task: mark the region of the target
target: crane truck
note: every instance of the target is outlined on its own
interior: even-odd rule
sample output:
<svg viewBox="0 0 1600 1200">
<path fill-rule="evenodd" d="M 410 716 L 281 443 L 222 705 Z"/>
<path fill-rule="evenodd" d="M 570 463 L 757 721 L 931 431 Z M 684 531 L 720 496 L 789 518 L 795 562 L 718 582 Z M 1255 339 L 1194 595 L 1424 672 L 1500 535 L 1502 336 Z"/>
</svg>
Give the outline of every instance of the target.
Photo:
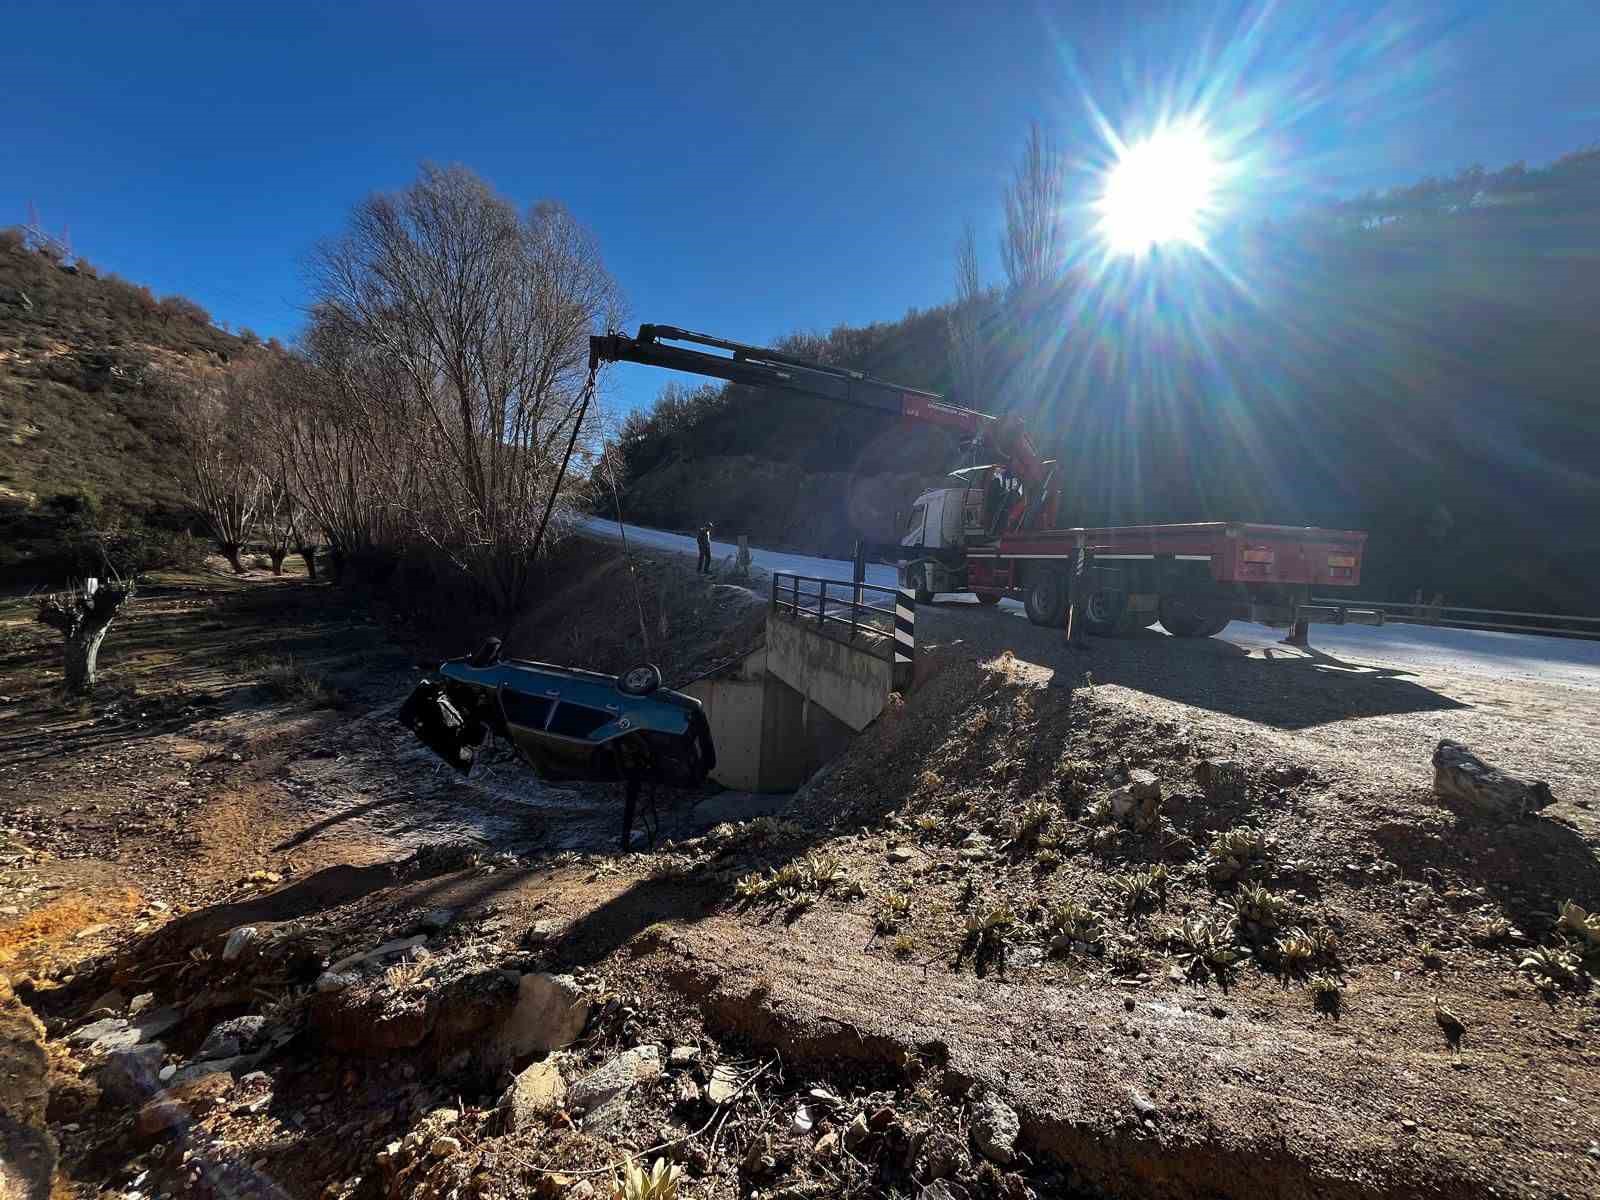
<svg viewBox="0 0 1600 1200">
<path fill-rule="evenodd" d="M 1291 629 L 1289 641 L 1304 645 L 1310 622 L 1383 624 L 1381 611 L 1310 603 L 1311 590 L 1359 585 L 1365 532 L 1228 521 L 1100 527 L 1060 526 L 1061 463 L 1043 456 L 1018 419 L 954 405 L 936 393 L 888 382 L 860 372 L 666 325 L 643 324 L 634 337 L 617 331 L 591 337 L 591 370 L 604 363 L 630 362 L 835 401 L 951 430 L 960 436 L 969 463 L 950 472 L 945 483 L 919 494 L 895 542 L 873 544 L 873 554 L 896 563 L 901 585 L 925 603 L 944 593 L 972 593 L 985 605 L 1010 597 L 1022 601 L 1030 622 L 1061 627 L 1073 598 L 1090 633 L 1109 634 L 1145 627 L 1157 620 L 1176 637 L 1212 637 L 1236 617 Z"/>
</svg>

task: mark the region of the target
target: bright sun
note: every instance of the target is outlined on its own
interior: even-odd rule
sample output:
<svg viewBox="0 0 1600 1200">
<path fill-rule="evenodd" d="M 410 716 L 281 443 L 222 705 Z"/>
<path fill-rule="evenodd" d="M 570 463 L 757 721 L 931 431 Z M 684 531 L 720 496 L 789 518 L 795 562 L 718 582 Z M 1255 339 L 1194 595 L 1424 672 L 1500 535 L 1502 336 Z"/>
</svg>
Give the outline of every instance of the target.
<svg viewBox="0 0 1600 1200">
<path fill-rule="evenodd" d="M 1204 220 L 1211 210 L 1219 170 L 1211 144 L 1202 129 L 1190 126 L 1163 128 L 1142 142 L 1126 146 L 1110 172 L 1097 206 L 1100 216 L 1099 231 L 1112 252 L 1139 255 L 1162 243 L 1202 244 Z"/>
</svg>

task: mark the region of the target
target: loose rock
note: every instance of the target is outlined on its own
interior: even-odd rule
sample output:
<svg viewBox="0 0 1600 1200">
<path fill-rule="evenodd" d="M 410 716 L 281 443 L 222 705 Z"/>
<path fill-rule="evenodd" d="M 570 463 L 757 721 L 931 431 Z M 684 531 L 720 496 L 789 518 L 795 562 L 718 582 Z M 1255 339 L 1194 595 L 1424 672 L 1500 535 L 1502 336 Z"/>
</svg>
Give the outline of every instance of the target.
<svg viewBox="0 0 1600 1200">
<path fill-rule="evenodd" d="M 527 1127 L 538 1119 L 550 1116 L 564 1107 L 568 1092 L 567 1085 L 556 1065 L 549 1062 L 534 1063 L 518 1074 L 498 1102 L 508 1133 Z"/>
<path fill-rule="evenodd" d="M 1447 739 L 1439 742 L 1432 759 L 1435 770 L 1435 792 L 1443 800 L 1455 800 L 1482 816 L 1503 821 L 1519 820 L 1554 803 L 1554 796 L 1546 782 L 1525 780 L 1489 765 L 1463 745 Z"/>
<path fill-rule="evenodd" d="M 733 1068 L 725 1065 L 719 1065 L 714 1068 L 707 1089 L 707 1098 L 714 1104 L 720 1105 L 733 1098 L 738 1091 L 739 1083 L 738 1075 Z"/>
<path fill-rule="evenodd" d="M 1002 1165 L 1009 1165 L 1015 1158 L 1015 1143 L 1020 1131 L 1020 1121 L 1017 1113 L 997 1095 L 992 1092 L 986 1092 L 972 1103 L 972 1137 L 975 1148 L 986 1157 Z"/>
<path fill-rule="evenodd" d="M 622 1095 L 639 1083 L 650 1081 L 661 1075 L 661 1062 L 658 1047 L 648 1046 L 626 1051 L 572 1085 L 568 1093 L 569 1100 L 574 1108 L 592 1112 L 608 1102 Z"/>
</svg>

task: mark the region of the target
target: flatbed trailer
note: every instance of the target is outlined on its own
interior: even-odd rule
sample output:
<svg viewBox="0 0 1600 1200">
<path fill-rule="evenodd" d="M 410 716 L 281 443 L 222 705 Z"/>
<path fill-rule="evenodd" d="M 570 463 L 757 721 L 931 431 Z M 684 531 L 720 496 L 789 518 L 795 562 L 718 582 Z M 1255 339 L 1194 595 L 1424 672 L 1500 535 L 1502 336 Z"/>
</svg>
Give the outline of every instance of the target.
<svg viewBox="0 0 1600 1200">
<path fill-rule="evenodd" d="M 1089 632 L 1109 635 L 1161 621 L 1169 633 L 1182 637 L 1211 636 L 1235 618 L 1291 628 L 1291 640 L 1304 641 L 1305 626 L 1313 622 L 1383 624 L 1383 613 L 1375 609 L 1310 603 L 1311 592 L 1359 585 L 1366 536 L 1364 532 L 1238 522 L 1023 530 L 989 538 L 965 538 L 957 551 L 905 562 L 902 579 L 924 601 L 943 591 L 973 592 L 986 604 L 1007 598 L 1022 600 L 1032 621 L 1043 626 L 1063 624 L 1074 582 L 1082 595 L 1083 614 Z"/>
</svg>

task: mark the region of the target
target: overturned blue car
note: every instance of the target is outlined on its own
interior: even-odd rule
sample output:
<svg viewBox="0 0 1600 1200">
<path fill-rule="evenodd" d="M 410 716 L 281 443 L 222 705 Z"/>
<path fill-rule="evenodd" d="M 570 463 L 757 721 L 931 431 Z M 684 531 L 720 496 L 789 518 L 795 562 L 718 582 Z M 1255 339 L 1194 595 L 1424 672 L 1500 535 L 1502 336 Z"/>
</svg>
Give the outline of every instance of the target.
<svg viewBox="0 0 1600 1200">
<path fill-rule="evenodd" d="M 540 775 L 554 780 L 623 781 L 626 790 L 622 847 L 627 849 L 643 783 L 690 788 L 701 786 L 717 761 L 708 723 L 699 700 L 663 687 L 659 669 L 645 664 L 619 676 L 501 657 L 499 639 L 491 639 L 473 656 L 445 661 L 417 685 L 399 710 L 399 720 L 448 764 L 466 774 L 489 733 L 505 738 Z"/>
</svg>

